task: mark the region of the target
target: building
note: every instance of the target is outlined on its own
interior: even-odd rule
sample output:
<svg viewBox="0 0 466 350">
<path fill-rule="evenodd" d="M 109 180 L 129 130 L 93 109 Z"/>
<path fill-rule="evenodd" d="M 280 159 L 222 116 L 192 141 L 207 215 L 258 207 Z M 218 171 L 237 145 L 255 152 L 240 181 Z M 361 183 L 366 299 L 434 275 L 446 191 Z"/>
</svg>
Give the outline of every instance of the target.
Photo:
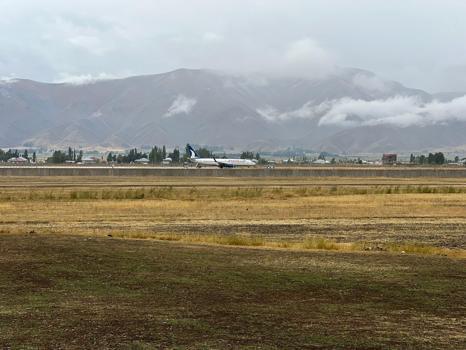
<svg viewBox="0 0 466 350">
<path fill-rule="evenodd" d="M 96 164 L 98 162 L 98 158 L 94 157 L 86 157 L 82 159 L 82 163 L 85 164 Z"/>
<path fill-rule="evenodd" d="M 396 164 L 397 160 L 397 154 L 383 154 L 382 160 L 382 164 L 385 165 L 391 165 Z"/>
<path fill-rule="evenodd" d="M 29 160 L 23 157 L 19 156 L 20 157 L 13 157 L 7 160 L 9 161 L 6 162 L 10 163 L 17 164 L 25 164 L 29 163 Z"/>
<path fill-rule="evenodd" d="M 147 164 L 149 163 L 149 159 L 145 158 L 141 158 L 134 161 L 137 164 Z"/>
<path fill-rule="evenodd" d="M 168 157 L 164 159 L 163 158 L 162 164 L 165 165 L 170 165 L 172 162 L 172 158 Z"/>
</svg>

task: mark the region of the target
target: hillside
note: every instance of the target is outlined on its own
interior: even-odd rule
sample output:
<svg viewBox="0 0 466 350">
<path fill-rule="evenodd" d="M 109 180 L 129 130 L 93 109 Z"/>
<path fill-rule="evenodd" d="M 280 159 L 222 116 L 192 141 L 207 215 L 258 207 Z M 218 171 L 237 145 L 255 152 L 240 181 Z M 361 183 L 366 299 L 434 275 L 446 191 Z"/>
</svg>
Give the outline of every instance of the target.
<svg viewBox="0 0 466 350">
<path fill-rule="evenodd" d="M 168 73 L 94 82 L 79 85 L 42 83 L 28 80 L 17 80 L 0 83 L 0 147 L 24 145 L 65 147 L 69 145 L 77 147 L 89 146 L 126 147 L 157 144 L 180 145 L 190 142 L 201 144 L 262 148 L 298 146 L 341 153 L 397 151 L 409 151 L 466 145 L 466 120 L 457 116 L 426 122 L 419 121 L 406 125 L 404 120 L 393 120 L 391 113 L 396 116 L 410 110 L 409 102 L 419 109 L 436 98 L 448 102 L 454 98 L 461 99 L 461 94 L 446 94 L 433 96 L 423 91 L 407 88 L 396 82 L 386 81 L 367 71 L 356 69 L 344 69 L 324 79 L 312 80 L 257 76 L 242 76 L 206 70 L 179 69 Z M 383 112 L 382 119 L 372 119 L 371 107 L 375 116 Z M 395 104 L 393 112 L 390 104 Z"/>
</svg>

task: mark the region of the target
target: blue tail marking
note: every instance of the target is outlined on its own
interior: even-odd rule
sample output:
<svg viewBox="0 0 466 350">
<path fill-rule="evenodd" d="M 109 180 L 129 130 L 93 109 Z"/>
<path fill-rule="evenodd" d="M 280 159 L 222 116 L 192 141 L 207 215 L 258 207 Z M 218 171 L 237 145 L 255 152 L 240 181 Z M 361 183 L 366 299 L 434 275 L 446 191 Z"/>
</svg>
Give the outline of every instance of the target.
<svg viewBox="0 0 466 350">
<path fill-rule="evenodd" d="M 187 146 L 190 153 L 190 158 L 200 158 L 196 151 L 188 144 Z"/>
</svg>

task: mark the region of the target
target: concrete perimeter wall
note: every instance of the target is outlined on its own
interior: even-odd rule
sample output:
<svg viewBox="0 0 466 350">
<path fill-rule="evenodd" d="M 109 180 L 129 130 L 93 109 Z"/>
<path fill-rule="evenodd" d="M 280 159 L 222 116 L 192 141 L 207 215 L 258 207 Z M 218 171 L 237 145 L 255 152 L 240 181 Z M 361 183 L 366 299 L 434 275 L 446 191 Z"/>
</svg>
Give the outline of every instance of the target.
<svg viewBox="0 0 466 350">
<path fill-rule="evenodd" d="M 17 166 L 19 167 L 0 167 L 0 176 L 164 176 L 179 176 L 187 177 L 200 176 L 223 177 L 327 177 L 331 176 L 338 177 L 391 177 L 402 178 L 425 177 L 466 178 L 466 168 L 446 168 L 442 167 L 434 168 L 423 168 L 371 167 L 348 168 L 342 167 L 322 167 L 300 168 L 282 168 L 268 169 L 264 168 L 236 169 L 202 168 L 203 169 L 189 168 L 165 168 L 143 167 L 44 167 Z"/>
</svg>

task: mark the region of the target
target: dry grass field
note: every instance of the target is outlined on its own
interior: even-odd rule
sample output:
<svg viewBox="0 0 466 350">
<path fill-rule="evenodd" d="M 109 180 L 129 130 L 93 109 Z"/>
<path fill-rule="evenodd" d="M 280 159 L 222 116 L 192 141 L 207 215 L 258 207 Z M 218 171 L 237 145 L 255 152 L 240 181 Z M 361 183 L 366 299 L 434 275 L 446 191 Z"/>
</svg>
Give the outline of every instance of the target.
<svg viewBox="0 0 466 350">
<path fill-rule="evenodd" d="M 68 177 L 20 178 L 2 177 L 0 181 L 0 346 L 7 348 L 104 348 L 141 349 L 164 348 L 460 348 L 466 343 L 466 186 L 464 179 L 310 178 L 104 178 Z"/>
</svg>

